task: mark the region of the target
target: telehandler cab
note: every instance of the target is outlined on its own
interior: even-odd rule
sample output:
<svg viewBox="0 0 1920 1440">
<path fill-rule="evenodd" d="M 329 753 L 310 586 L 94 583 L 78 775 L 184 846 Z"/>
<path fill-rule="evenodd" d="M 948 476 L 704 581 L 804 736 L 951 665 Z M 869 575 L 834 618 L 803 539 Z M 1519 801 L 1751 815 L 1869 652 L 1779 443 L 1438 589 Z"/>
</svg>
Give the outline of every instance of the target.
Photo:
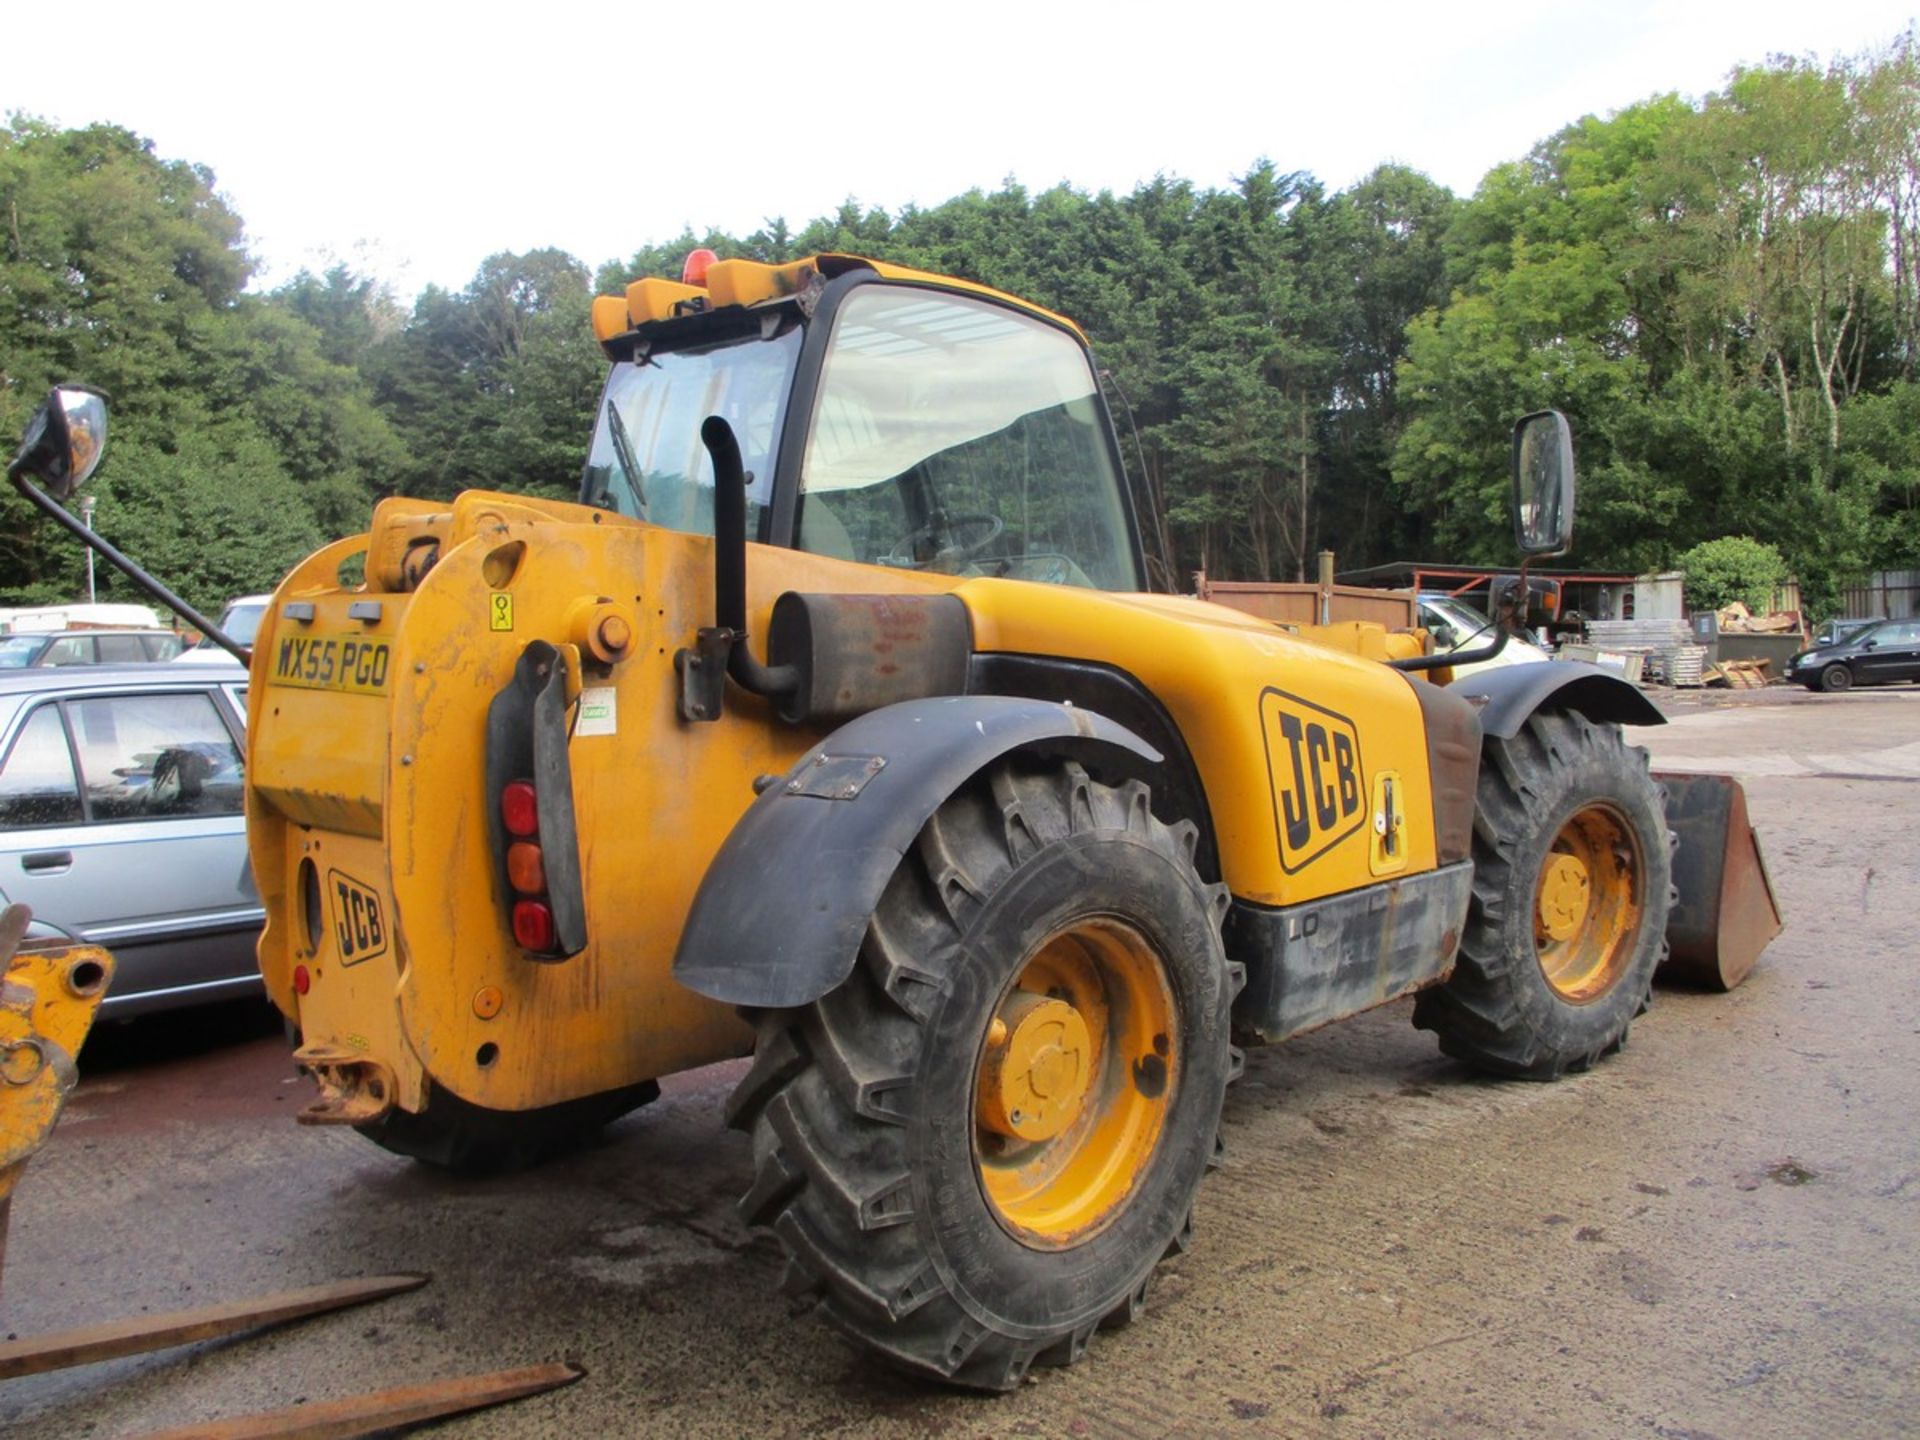
<svg viewBox="0 0 1920 1440">
<path fill-rule="evenodd" d="M 751 1053 L 728 1118 L 751 1135 L 754 1175 L 741 1212 L 785 1247 L 787 1286 L 870 1350 L 909 1370 L 989 1391 L 1015 1386 L 1032 1364 L 1078 1361 L 1094 1331 L 1138 1315 L 1157 1262 L 1184 1245 L 1242 1043 L 1272 1042 L 1417 991 L 1414 1017 L 1451 1054 L 1492 1072 L 1549 1080 L 1619 1049 L 1661 958 L 1673 876 L 1662 792 L 1619 728 L 1662 718 L 1638 690 L 1589 665 L 1510 666 L 1450 686 L 1419 635 L 1354 624 L 1291 628 L 1148 588 L 1139 531 L 1085 338 L 1070 321 L 981 286 L 839 254 L 774 265 L 696 255 L 682 283 L 648 278 L 594 304 L 593 325 L 612 362 L 576 505 L 491 493 L 380 502 L 369 533 L 326 546 L 288 575 L 258 633 L 249 700 L 248 832 L 266 922 L 261 971 L 321 1089 L 303 1121 L 350 1124 L 388 1148 L 451 1167 L 516 1165 L 561 1148 L 656 1094 L 659 1076 Z M 1529 555 L 1566 549 L 1574 506 L 1567 423 L 1551 411 L 1520 422 L 1513 447 L 1518 544 Z"/>
</svg>

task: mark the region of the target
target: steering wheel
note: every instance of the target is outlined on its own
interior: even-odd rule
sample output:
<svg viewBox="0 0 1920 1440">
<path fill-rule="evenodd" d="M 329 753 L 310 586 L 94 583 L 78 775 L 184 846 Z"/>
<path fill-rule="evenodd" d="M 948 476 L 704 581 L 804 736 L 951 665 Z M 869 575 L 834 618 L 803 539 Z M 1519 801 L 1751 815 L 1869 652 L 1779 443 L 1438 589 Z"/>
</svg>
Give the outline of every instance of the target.
<svg viewBox="0 0 1920 1440">
<path fill-rule="evenodd" d="M 882 563 L 898 566 L 913 566 L 936 560 L 951 562 L 964 561 L 982 552 L 1005 531 L 1005 522 L 1000 516 L 985 512 L 936 513 L 927 522 L 902 536 L 882 559 Z M 919 541 L 945 541 L 927 562 L 918 558 L 914 552 Z M 980 528 L 983 533 L 970 541 L 962 542 L 955 540 L 954 531 L 968 528 Z"/>
</svg>

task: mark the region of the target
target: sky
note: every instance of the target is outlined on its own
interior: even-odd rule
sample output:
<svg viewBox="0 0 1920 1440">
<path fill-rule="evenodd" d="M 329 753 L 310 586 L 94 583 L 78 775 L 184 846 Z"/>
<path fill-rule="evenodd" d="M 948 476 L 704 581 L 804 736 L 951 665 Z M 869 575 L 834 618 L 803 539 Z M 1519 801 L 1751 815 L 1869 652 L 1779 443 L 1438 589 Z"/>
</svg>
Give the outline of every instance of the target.
<svg viewBox="0 0 1920 1440">
<path fill-rule="evenodd" d="M 557 0 L 534 6 L 203 1 L 188 7 L 98 0 L 79 11 L 98 37 L 88 45 L 7 44 L 0 52 L 0 108 L 72 126 L 108 120 L 150 139 L 161 158 L 204 164 L 245 222 L 257 288 L 338 263 L 385 280 L 403 301 L 428 284 L 461 289 L 489 254 L 559 246 L 593 267 L 695 228 L 747 235 L 775 216 L 797 228 L 849 200 L 893 212 L 1016 179 L 1035 192 L 1059 183 L 1124 192 L 1160 173 L 1224 187 L 1262 157 L 1341 189 L 1392 159 L 1470 195 L 1486 171 L 1586 113 L 1606 114 L 1657 92 L 1699 96 L 1720 86 L 1732 68 L 1784 53 L 1828 59 L 1883 46 L 1911 24 L 1918 0 L 1483 0 L 1479 3 L 1222 4 L 1219 0 L 860 5 Z"/>
</svg>

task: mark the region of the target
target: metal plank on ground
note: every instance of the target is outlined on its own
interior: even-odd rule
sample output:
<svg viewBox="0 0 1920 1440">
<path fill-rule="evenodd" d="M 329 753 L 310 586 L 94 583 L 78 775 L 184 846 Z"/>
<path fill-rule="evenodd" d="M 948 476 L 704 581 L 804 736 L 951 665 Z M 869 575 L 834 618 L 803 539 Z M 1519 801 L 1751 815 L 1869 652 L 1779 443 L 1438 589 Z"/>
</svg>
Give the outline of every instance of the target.
<svg viewBox="0 0 1920 1440">
<path fill-rule="evenodd" d="M 555 1363 L 401 1387 L 338 1400 L 313 1403 L 150 1433 L 142 1440 L 353 1440 L 535 1395 L 573 1383 L 586 1374 L 583 1366 Z"/>
<path fill-rule="evenodd" d="M 160 1315 L 104 1323 L 0 1344 L 0 1381 L 215 1338 L 246 1330 L 349 1307 L 420 1288 L 430 1277 L 420 1274 L 398 1274 L 332 1283 Z"/>
</svg>

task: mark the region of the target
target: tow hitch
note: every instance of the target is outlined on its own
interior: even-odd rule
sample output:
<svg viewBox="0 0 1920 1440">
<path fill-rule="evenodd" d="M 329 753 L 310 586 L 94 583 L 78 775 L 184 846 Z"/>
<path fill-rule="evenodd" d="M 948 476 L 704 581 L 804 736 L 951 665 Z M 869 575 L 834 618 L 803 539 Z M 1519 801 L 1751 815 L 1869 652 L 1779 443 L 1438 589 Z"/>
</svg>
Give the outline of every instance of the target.
<svg viewBox="0 0 1920 1440">
<path fill-rule="evenodd" d="M 380 1119 L 393 1108 L 394 1082 L 390 1070 L 382 1063 L 337 1046 L 310 1043 L 295 1051 L 294 1063 L 309 1073 L 318 1085 L 319 1093 L 295 1118 L 302 1125 L 365 1124 Z"/>
</svg>

